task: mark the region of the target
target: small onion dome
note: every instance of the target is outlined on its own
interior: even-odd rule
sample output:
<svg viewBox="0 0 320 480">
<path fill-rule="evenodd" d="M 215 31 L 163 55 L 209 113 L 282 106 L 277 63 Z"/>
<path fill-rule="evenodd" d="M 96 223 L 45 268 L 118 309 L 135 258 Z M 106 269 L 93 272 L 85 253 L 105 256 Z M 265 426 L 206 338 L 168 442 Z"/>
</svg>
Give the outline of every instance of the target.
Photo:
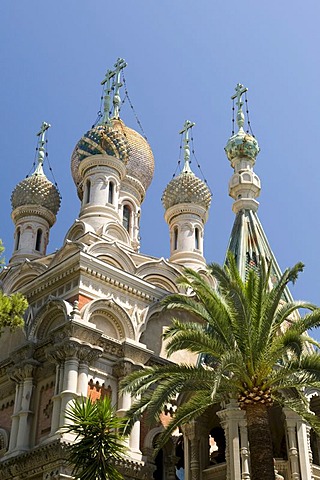
<svg viewBox="0 0 320 480">
<path fill-rule="evenodd" d="M 239 157 L 247 157 L 255 161 L 256 157 L 260 150 L 257 140 L 251 135 L 250 135 L 243 130 L 241 127 L 238 132 L 234 135 L 230 137 L 225 148 L 225 151 L 229 160 L 232 162 L 234 158 Z"/>
<path fill-rule="evenodd" d="M 165 209 L 166 210 L 175 205 L 186 203 L 198 205 L 203 207 L 208 211 L 211 201 L 211 194 L 209 189 L 203 181 L 194 175 L 194 173 L 188 168 L 183 170 L 179 175 L 171 180 L 164 191 L 162 198 L 162 202 Z"/>
<path fill-rule="evenodd" d="M 11 197 L 11 202 L 13 210 L 19 207 L 27 205 L 36 205 L 44 207 L 51 211 L 55 216 L 60 208 L 61 198 L 58 189 L 48 180 L 44 174 L 34 173 L 29 177 L 20 182 L 15 188 Z"/>
<path fill-rule="evenodd" d="M 129 157 L 127 165 L 127 177 L 131 177 L 139 181 L 142 185 L 145 191 L 147 190 L 150 185 L 153 178 L 154 170 L 154 157 L 150 145 L 144 137 L 134 130 L 128 127 L 119 119 L 116 119 L 112 121 L 113 123 L 113 127 L 123 133 L 128 141 L 129 149 Z"/>
<path fill-rule="evenodd" d="M 82 160 L 90 156 L 98 154 L 106 154 L 118 158 L 125 164 L 127 164 L 129 156 L 129 148 L 127 139 L 121 130 L 113 127 L 114 126 L 105 124 L 103 125 L 98 125 L 94 127 L 86 133 L 83 136 L 77 144 L 72 154 L 71 161 L 71 171 L 73 178 L 78 190 L 79 197 L 82 198 L 82 179 L 79 173 L 79 166 Z"/>
</svg>

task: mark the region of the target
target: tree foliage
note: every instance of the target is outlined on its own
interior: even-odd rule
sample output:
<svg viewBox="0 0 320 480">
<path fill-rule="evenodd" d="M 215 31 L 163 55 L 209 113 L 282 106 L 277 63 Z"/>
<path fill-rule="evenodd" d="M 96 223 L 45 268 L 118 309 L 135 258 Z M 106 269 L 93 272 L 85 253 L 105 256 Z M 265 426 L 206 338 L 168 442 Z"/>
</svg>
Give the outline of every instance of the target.
<svg viewBox="0 0 320 480">
<path fill-rule="evenodd" d="M 7 295 L 0 289 L 0 336 L 6 326 L 12 330 L 18 327 L 23 327 L 24 323 L 23 316 L 28 306 L 28 303 L 26 299 L 22 294 L 18 293 Z M 0 267 L 4 264 L 3 254 L 4 248 L 2 243 L 0 239 Z"/>
<path fill-rule="evenodd" d="M 319 432 L 320 428 L 319 420 L 309 412 L 304 392 L 307 387 L 320 388 L 320 357 L 309 345 L 319 345 L 304 332 L 320 325 L 320 310 L 308 302 L 294 301 L 284 302 L 284 293 L 288 283 L 294 282 L 304 266 L 300 263 L 285 271 L 277 283 L 271 286 L 272 266 L 261 263 L 258 271 L 250 270 L 245 281 L 240 278 L 234 257 L 229 253 L 225 268 L 213 263 L 209 268 L 210 274 L 218 281 L 218 289 L 212 288 L 213 283 L 191 269 L 185 269 L 184 274 L 178 280 L 178 284 L 190 294 L 171 294 L 163 300 L 163 308 L 187 313 L 185 320 L 174 320 L 164 335 L 168 356 L 182 349 L 198 354 L 200 360 L 197 365 L 175 364 L 148 367 L 132 373 L 122 383 L 122 390 L 136 394 L 137 399 L 128 414 L 129 419 L 124 430 L 129 431 L 143 412 L 149 421 L 157 420 L 166 403 L 182 394 L 184 400 L 178 407 L 174 417 L 160 439 L 159 447 L 165 443 L 176 428 L 201 415 L 213 404 L 233 398 L 238 400 L 240 408 L 246 410 L 251 454 L 252 480 L 274 479 L 271 436 L 268 425 L 267 407 L 275 403 L 287 406 L 303 417 Z M 300 307 L 310 312 L 302 318 L 297 317 L 294 322 L 289 319 Z M 197 317 L 199 322 L 188 321 L 188 314 Z"/>
<path fill-rule="evenodd" d="M 67 425 L 63 429 L 76 435 L 75 442 L 69 446 L 69 460 L 73 467 L 73 474 L 77 480 L 122 480 L 123 476 L 119 472 L 115 466 L 116 462 L 122 459 L 126 449 L 123 444 L 123 440 L 118 432 L 124 426 L 124 420 L 116 416 L 116 410 L 112 407 L 110 398 L 106 396 L 104 399 L 94 402 L 89 398 L 85 398 L 75 399 L 66 414 Z"/>
</svg>

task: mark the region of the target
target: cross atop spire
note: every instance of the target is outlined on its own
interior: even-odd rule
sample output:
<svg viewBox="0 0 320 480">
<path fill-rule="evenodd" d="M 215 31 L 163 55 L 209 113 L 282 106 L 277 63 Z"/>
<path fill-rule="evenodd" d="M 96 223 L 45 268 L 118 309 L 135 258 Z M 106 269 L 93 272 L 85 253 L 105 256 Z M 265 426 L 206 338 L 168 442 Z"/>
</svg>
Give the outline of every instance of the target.
<svg viewBox="0 0 320 480">
<path fill-rule="evenodd" d="M 183 172 L 189 172 L 191 171 L 190 166 L 190 159 L 189 134 L 189 130 L 196 124 L 188 120 L 186 120 L 184 124 L 184 128 L 178 133 L 183 134 L 184 134 L 183 142 L 184 140 L 184 163 Z"/>
<path fill-rule="evenodd" d="M 245 87 L 242 84 L 238 83 L 235 88 L 236 93 L 230 98 L 233 100 L 237 98 L 236 104 L 238 108 L 237 116 L 236 118 L 239 129 L 243 128 L 244 122 L 244 115 L 242 109 L 243 104 L 242 99 L 242 95 L 249 90 Z"/>
<path fill-rule="evenodd" d="M 45 157 L 45 144 L 46 142 L 45 137 L 45 133 L 51 126 L 50 124 L 46 122 L 42 122 L 41 128 L 37 134 L 38 138 L 39 136 L 37 148 L 38 152 L 38 164 L 35 170 L 34 174 L 41 175 L 43 175 L 43 165 Z"/>
<path fill-rule="evenodd" d="M 105 77 L 101 82 L 104 87 L 104 113 L 102 118 L 101 123 L 104 124 L 109 122 L 109 118 L 111 99 L 110 95 L 113 88 L 114 89 L 113 100 L 113 118 L 119 118 L 119 114 L 120 110 L 121 100 L 119 92 L 122 85 L 120 78 L 121 71 L 128 65 L 123 58 L 118 58 L 116 63 L 114 65 L 114 70 L 109 70 L 106 72 Z"/>
<path fill-rule="evenodd" d="M 101 123 L 106 124 L 104 123 L 108 123 L 109 119 L 110 106 L 111 100 L 110 94 L 112 89 L 111 83 L 111 79 L 114 77 L 116 72 L 111 70 L 108 70 L 105 75 L 105 77 L 100 84 L 104 86 L 104 114 Z"/>
</svg>

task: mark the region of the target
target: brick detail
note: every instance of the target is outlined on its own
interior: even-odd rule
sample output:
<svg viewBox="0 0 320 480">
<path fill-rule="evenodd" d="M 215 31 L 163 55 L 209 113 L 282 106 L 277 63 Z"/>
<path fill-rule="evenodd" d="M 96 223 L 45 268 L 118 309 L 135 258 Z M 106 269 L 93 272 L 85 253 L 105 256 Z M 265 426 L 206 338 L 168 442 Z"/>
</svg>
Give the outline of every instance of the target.
<svg viewBox="0 0 320 480">
<path fill-rule="evenodd" d="M 12 399 L 2 403 L 0 406 L 0 428 L 2 428 L 8 432 L 10 432 L 11 428 L 12 418 L 14 407 L 14 400 Z"/>
<path fill-rule="evenodd" d="M 87 297 L 83 295 L 79 295 L 77 294 L 67 299 L 68 302 L 72 304 L 75 302 L 73 301 L 77 301 L 79 302 L 78 307 L 80 311 L 82 307 L 88 303 L 92 301 L 92 298 Z"/>
<path fill-rule="evenodd" d="M 109 384 L 106 388 L 104 382 L 101 386 L 98 381 L 94 383 L 95 382 L 91 379 L 88 384 L 88 389 L 87 394 L 91 399 L 94 402 L 99 399 L 103 399 L 107 395 L 110 399 L 112 396 L 112 390 L 110 385 Z"/>
<path fill-rule="evenodd" d="M 36 437 L 36 443 L 39 443 L 41 439 L 49 434 L 51 429 L 51 424 L 53 404 L 52 397 L 54 394 L 54 380 L 52 382 L 41 387 L 40 394 L 38 412 L 37 430 Z"/>
</svg>

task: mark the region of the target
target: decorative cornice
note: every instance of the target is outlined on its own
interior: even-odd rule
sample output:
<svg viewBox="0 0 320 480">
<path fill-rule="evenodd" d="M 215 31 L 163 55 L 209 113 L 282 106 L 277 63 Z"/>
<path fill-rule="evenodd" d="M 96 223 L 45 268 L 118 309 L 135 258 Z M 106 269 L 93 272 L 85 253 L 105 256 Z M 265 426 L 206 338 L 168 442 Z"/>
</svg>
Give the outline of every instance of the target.
<svg viewBox="0 0 320 480">
<path fill-rule="evenodd" d="M 38 216 L 43 218 L 49 223 L 50 227 L 54 224 L 56 220 L 56 216 L 50 210 L 45 207 L 38 205 L 33 205 L 25 205 L 15 208 L 12 213 L 12 219 L 14 223 L 17 223 L 20 219 L 31 216 Z"/>
</svg>

